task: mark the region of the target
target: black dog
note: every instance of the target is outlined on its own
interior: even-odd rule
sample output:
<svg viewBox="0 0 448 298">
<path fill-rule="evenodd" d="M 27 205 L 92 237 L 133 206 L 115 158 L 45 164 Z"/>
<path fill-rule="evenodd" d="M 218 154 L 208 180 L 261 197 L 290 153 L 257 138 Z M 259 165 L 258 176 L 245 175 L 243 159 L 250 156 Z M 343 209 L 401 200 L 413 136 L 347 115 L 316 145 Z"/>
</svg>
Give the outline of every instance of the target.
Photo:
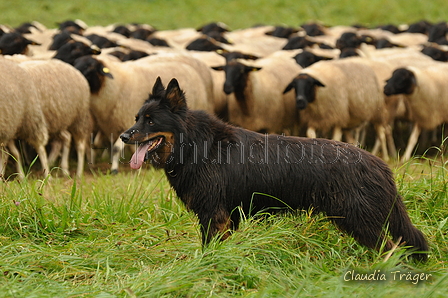
<svg viewBox="0 0 448 298">
<path fill-rule="evenodd" d="M 240 213 L 236 210 L 239 206 L 246 214 L 267 208 L 280 209 L 312 209 L 325 213 L 338 227 L 352 236 L 360 243 L 370 248 L 378 249 L 386 236 L 387 228 L 396 242 L 402 236 L 402 243 L 413 248 L 415 257 L 422 259 L 427 258 L 428 245 L 422 233 L 413 226 L 400 196 L 397 192 L 392 173 L 388 167 L 380 158 L 349 144 L 322 139 L 313 139 L 275 135 L 265 135 L 232 126 L 204 112 L 189 110 L 183 92 L 174 78 L 165 89 L 159 77 L 148 99 L 136 116 L 136 124 L 120 136 L 125 143 L 139 145 L 131 161 L 131 168 L 138 168 L 148 159 L 154 167 L 164 169 L 168 179 L 178 196 L 199 218 L 203 244 L 208 243 L 218 232 L 222 233 L 222 239 L 228 238 L 229 231 L 237 228 L 240 220 Z M 386 249 L 392 249 L 393 241 L 387 240 Z"/>
</svg>

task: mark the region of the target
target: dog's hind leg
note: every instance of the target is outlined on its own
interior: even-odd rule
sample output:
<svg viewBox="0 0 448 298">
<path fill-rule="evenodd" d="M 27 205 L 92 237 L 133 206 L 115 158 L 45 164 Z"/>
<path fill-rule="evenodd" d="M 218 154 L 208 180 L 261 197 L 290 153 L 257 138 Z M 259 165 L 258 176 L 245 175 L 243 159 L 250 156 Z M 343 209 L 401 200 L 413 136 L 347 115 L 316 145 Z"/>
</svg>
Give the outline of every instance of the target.
<svg viewBox="0 0 448 298">
<path fill-rule="evenodd" d="M 359 243 L 369 248 L 379 250 L 381 247 L 383 242 L 386 241 L 385 248 L 387 250 L 391 249 L 393 244 L 391 241 L 386 240 L 386 235 L 385 231 L 386 227 L 386 218 L 383 222 L 379 219 L 367 214 L 352 214 L 348 215 L 340 216 L 329 216 L 332 222 L 338 227 L 354 238 Z"/>
</svg>

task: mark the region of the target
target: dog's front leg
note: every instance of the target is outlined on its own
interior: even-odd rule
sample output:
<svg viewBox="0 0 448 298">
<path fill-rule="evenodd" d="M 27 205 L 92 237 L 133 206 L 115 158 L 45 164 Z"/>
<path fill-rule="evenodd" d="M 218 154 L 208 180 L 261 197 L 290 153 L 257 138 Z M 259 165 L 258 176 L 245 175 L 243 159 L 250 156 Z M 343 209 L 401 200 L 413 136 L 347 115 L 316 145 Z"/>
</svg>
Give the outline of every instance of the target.
<svg viewBox="0 0 448 298">
<path fill-rule="evenodd" d="M 226 239 L 230 236 L 232 227 L 229 213 L 223 209 L 219 209 L 211 214 L 198 214 L 200 224 L 201 228 L 202 240 L 202 244 L 205 245 L 209 243 L 217 234 L 221 235 L 219 239 L 221 241 Z"/>
</svg>

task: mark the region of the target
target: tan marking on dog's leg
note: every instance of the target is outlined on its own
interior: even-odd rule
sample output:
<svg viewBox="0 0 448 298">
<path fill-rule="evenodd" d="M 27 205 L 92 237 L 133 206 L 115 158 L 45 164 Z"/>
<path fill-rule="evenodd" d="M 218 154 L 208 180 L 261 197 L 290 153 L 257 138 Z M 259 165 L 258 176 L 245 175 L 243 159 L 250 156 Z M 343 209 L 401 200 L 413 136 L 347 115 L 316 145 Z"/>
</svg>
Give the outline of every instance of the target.
<svg viewBox="0 0 448 298">
<path fill-rule="evenodd" d="M 221 238 L 219 239 L 223 240 L 227 239 L 230 235 L 231 225 L 231 221 L 230 216 L 227 211 L 221 210 L 215 215 L 214 219 L 216 222 L 215 226 L 218 233 L 222 234 Z"/>
</svg>

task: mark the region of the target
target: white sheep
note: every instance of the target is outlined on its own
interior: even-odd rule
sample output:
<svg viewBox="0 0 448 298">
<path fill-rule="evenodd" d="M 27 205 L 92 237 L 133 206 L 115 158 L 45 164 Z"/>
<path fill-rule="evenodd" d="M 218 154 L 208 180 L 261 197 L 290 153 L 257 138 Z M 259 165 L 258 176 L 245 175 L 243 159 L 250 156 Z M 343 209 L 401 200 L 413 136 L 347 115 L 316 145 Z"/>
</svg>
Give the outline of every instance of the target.
<svg viewBox="0 0 448 298">
<path fill-rule="evenodd" d="M 287 85 L 302 69 L 293 59 L 287 56 L 278 55 L 273 57 L 259 59 L 255 61 L 247 61 L 240 59 L 229 61 L 225 65 L 213 67 L 216 70 L 224 70 L 226 75 L 226 79 L 223 87 L 226 94 L 234 93 L 234 97 L 229 97 L 228 106 L 228 112 L 229 122 L 253 131 L 272 133 L 296 133 L 297 119 L 297 114 L 294 102 L 294 96 L 291 94 L 282 94 L 283 86 Z"/>
<path fill-rule="evenodd" d="M 61 139 L 63 144 L 63 149 L 61 163 L 61 168 L 67 174 L 69 170 L 69 155 L 71 138 L 73 137 L 74 142 L 77 153 L 77 168 L 76 175 L 79 177 L 83 175 L 85 155 L 89 138 L 92 131 L 93 121 L 90 111 L 90 93 L 89 86 L 87 81 L 80 72 L 70 65 L 55 59 L 47 61 L 28 61 L 18 64 L 27 71 L 35 85 L 38 93 L 41 105 L 47 124 L 48 132 L 51 137 L 56 137 Z M 53 157 L 48 160 L 52 161 Z"/>
<path fill-rule="evenodd" d="M 401 159 L 404 161 L 409 160 L 417 142 L 422 129 L 433 130 L 439 125 L 448 121 L 448 65 L 442 62 L 438 63 L 436 62 L 426 66 L 410 66 L 396 69 L 384 88 L 385 95 L 404 94 L 407 106 L 411 113 L 414 126 L 404 154 Z"/>
<path fill-rule="evenodd" d="M 17 170 L 19 177 L 23 178 L 24 174 L 21 161 L 21 156 L 14 143 L 14 140 L 23 140 L 33 146 L 38 154 L 45 175 L 49 175 L 49 168 L 45 146 L 48 140 L 48 133 L 46 123 L 40 104 L 34 83 L 29 79 L 29 75 L 15 63 L 2 57 L 0 57 L 0 127 L 0 141 L 1 151 L 0 176 L 4 176 L 7 158 L 6 149 L 7 145 L 17 162 Z"/>
<path fill-rule="evenodd" d="M 298 76 L 286 87 L 284 93 L 295 88 L 297 107 L 300 111 L 300 118 L 301 124 L 307 126 L 307 137 L 316 137 L 316 130 L 327 132 L 333 130 L 333 139 L 342 140 L 342 130 L 349 130 L 345 134 L 348 142 L 354 142 L 358 140 L 349 132 L 361 129 L 366 123 L 373 122 L 382 144 L 384 158 L 388 157 L 385 138 L 385 104 L 377 78 L 371 67 L 364 63 L 360 63 L 350 59 L 343 59 L 339 60 L 320 61 L 302 70 Z"/>
<path fill-rule="evenodd" d="M 164 62 L 141 62 L 144 58 L 134 61 L 121 62 L 107 55 L 81 57 L 75 61 L 75 66 L 87 79 L 90 85 L 91 96 L 90 97 L 92 113 L 103 135 L 110 139 L 113 143 L 111 172 L 114 173 L 118 171 L 120 154 L 124 148 L 119 135 L 134 123 L 136 113 L 147 98 L 158 75 L 164 80 L 169 80 L 175 76 L 184 85 L 188 103 L 193 109 L 202 109 L 213 112 L 212 98 L 207 97 L 207 90 L 202 81 L 201 77 L 194 68 L 187 64 L 178 61 Z"/>
</svg>

